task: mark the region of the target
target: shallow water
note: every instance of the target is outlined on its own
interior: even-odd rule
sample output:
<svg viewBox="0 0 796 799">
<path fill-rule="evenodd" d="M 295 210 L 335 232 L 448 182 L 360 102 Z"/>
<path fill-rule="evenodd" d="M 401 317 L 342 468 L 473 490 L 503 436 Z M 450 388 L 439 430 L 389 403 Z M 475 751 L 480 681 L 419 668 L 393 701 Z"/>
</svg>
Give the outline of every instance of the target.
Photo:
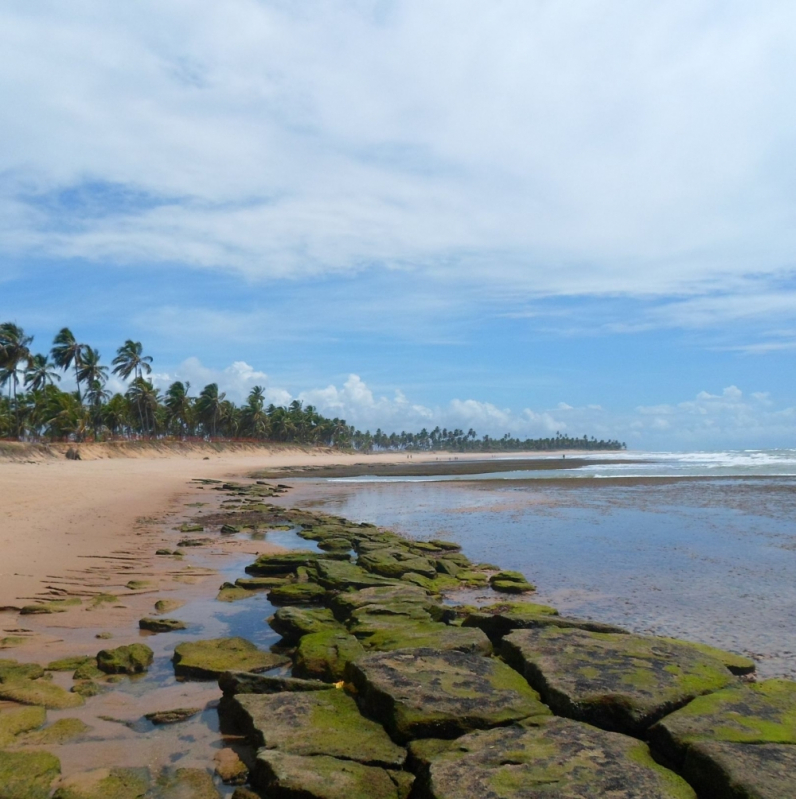
<svg viewBox="0 0 796 799">
<path fill-rule="evenodd" d="M 459 543 L 471 559 L 522 571 L 538 586 L 537 601 L 551 603 L 566 613 L 618 624 L 637 631 L 697 640 L 752 655 L 758 662 L 760 676 L 796 676 L 796 488 L 796 481 L 788 478 L 691 480 L 633 484 L 610 481 L 562 481 L 548 479 L 519 482 L 499 481 L 416 482 L 374 481 L 352 485 L 334 481 L 302 481 L 290 498 L 291 505 L 309 505 L 348 517 L 397 529 L 412 537 L 444 536 Z"/>
</svg>

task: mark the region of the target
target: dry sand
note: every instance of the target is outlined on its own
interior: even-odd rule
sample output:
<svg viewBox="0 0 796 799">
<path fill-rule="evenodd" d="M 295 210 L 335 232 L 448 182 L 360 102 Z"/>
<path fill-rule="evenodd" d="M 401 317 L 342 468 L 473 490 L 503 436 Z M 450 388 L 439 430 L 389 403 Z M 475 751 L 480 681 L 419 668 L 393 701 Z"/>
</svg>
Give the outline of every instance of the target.
<svg viewBox="0 0 796 799">
<path fill-rule="evenodd" d="M 32 453 L 33 461 L 0 460 L 0 607 L 18 607 L 35 597 L 41 597 L 43 589 L 71 575 L 78 581 L 92 558 L 130 549 L 145 530 L 145 519 L 159 516 L 183 504 L 191 478 L 231 478 L 259 469 L 294 466 L 369 463 L 407 463 L 407 454 L 349 455 L 327 450 L 249 448 L 220 454 L 202 447 L 183 449 L 177 454 L 162 450 L 104 448 L 99 445 L 80 448 L 84 460 L 74 461 Z M 413 456 L 412 462 L 449 458 L 445 452 Z"/>
</svg>

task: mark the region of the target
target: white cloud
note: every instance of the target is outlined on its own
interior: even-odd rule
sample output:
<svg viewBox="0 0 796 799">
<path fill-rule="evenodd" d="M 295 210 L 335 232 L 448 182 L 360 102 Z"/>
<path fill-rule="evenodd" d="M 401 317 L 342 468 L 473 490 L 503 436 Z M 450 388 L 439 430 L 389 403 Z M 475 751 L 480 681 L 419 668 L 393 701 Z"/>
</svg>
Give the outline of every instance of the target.
<svg viewBox="0 0 796 799">
<path fill-rule="evenodd" d="M 777 295 L 772 282 L 792 274 L 796 229 L 790 222 L 796 183 L 790 149 L 796 126 L 796 85 L 791 35 L 796 19 L 793 3 L 729 4 L 718 14 L 710 0 L 676 0 L 664 6 L 591 0 L 575 4 L 512 0 L 488 4 L 465 0 L 285 4 L 279 0 L 135 4 L 10 0 L 0 11 L 0 47 L 10 68 L 0 76 L 2 241 L 9 252 L 126 263 L 177 262 L 200 268 L 230 268 L 253 278 L 299 277 L 385 267 L 410 271 L 453 288 L 476 287 L 484 298 L 573 294 L 692 295 L 720 289 L 727 297 L 674 304 L 648 324 L 699 326 L 769 312 L 791 315 L 792 296 Z M 747 297 L 742 283 L 754 273 L 759 296 Z"/>
</svg>

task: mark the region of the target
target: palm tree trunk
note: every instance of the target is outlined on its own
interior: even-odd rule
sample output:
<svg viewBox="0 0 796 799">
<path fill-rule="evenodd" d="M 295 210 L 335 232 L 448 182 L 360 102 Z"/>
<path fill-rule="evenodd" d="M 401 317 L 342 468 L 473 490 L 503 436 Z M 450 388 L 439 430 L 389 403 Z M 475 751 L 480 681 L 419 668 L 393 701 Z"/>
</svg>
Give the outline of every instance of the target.
<svg viewBox="0 0 796 799">
<path fill-rule="evenodd" d="M 74 361 L 75 367 L 75 371 L 78 400 L 82 406 L 82 398 L 80 390 L 80 381 L 78 377 L 78 363 L 76 357 Z"/>
</svg>

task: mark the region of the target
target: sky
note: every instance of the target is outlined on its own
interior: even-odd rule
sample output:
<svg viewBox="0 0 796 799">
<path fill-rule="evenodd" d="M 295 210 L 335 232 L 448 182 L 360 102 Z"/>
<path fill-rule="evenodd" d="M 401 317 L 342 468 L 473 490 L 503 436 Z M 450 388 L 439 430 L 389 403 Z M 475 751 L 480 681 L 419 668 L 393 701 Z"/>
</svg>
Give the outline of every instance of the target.
<svg viewBox="0 0 796 799">
<path fill-rule="evenodd" d="M 195 391 L 212 381 L 237 402 L 256 384 L 276 403 L 299 399 L 372 431 L 452 425 L 493 435 L 546 436 L 560 432 L 616 438 L 637 449 L 796 447 L 796 6 L 791 2 L 672 0 L 666 4 L 543 0 L 224 0 L 38 1 L 4 0 L 0 16 L 0 321 L 15 321 L 35 336 L 34 349 L 45 351 L 64 324 L 109 361 L 126 338 L 140 340 L 153 359 L 156 384 L 188 379 Z"/>
</svg>

